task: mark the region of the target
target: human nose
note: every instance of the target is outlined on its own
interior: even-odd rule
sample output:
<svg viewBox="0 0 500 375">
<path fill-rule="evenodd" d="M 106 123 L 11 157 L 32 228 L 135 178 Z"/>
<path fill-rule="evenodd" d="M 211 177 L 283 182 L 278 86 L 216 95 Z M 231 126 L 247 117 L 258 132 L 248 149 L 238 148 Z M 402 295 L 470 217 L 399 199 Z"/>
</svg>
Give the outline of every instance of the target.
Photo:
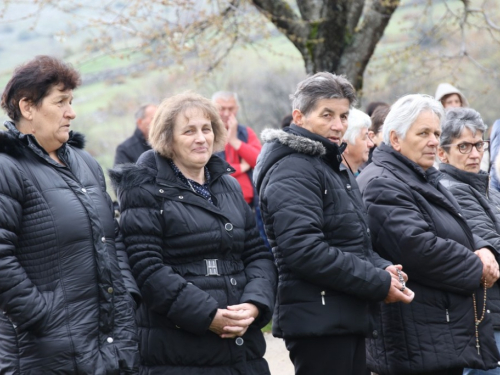
<svg viewBox="0 0 500 375">
<path fill-rule="evenodd" d="M 71 105 L 70 104 L 68 109 L 65 113 L 65 115 L 67 118 L 74 119 L 76 118 L 76 114 Z"/>
<path fill-rule="evenodd" d="M 367 140 L 367 144 L 368 148 L 372 148 L 374 147 L 374 143 L 370 137 L 368 137 Z"/>
<path fill-rule="evenodd" d="M 472 144 L 471 149 L 471 151 L 469 155 L 470 158 L 479 158 L 481 157 L 481 153 L 477 150 L 477 148 L 476 144 Z"/>
<path fill-rule="evenodd" d="M 196 132 L 195 141 L 195 142 L 200 143 L 205 143 L 206 139 L 205 136 L 201 130 Z"/>
<path fill-rule="evenodd" d="M 344 123 L 340 117 L 336 117 L 332 119 L 331 124 L 330 126 L 331 130 L 338 131 L 342 131 L 344 127 Z M 346 120 L 345 125 L 347 129 L 347 127 L 348 125 Z"/>
</svg>

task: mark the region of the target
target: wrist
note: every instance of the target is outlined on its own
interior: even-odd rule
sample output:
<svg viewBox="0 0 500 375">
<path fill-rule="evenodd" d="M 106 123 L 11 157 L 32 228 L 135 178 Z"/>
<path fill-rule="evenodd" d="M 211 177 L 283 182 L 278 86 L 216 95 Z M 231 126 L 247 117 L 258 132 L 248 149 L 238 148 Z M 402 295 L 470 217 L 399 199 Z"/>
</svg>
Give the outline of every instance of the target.
<svg viewBox="0 0 500 375">
<path fill-rule="evenodd" d="M 242 141 L 237 138 L 233 139 L 232 138 L 229 142 L 232 147 L 236 150 L 239 150 L 240 146 L 241 148 Z"/>
</svg>

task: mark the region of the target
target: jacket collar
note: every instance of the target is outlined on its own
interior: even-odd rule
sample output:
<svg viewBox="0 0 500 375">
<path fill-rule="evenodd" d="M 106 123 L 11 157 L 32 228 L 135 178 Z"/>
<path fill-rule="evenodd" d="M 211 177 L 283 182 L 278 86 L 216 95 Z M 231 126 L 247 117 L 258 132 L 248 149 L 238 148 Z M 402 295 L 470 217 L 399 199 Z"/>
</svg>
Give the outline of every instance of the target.
<svg viewBox="0 0 500 375">
<path fill-rule="evenodd" d="M 440 171 L 457 181 L 469 185 L 475 189 L 483 194 L 487 194 L 489 186 L 489 174 L 483 171 L 479 171 L 479 173 L 472 173 L 465 171 L 459 169 L 449 164 L 441 163 L 439 167 Z"/>
<path fill-rule="evenodd" d="M 148 151 L 148 153 L 153 153 L 157 170 L 156 181 L 161 184 L 174 185 L 182 185 L 184 188 L 184 185 L 180 183 L 174 171 L 170 165 L 167 159 L 161 156 L 157 153 L 153 151 Z M 225 174 L 229 174 L 235 172 L 234 168 L 231 167 L 230 164 L 223 160 L 219 157 L 215 155 L 212 155 L 207 164 L 208 169 L 211 177 L 211 183 L 220 177 Z"/>
<path fill-rule="evenodd" d="M 425 171 L 417 164 L 407 158 L 403 155 L 384 143 L 382 143 L 374 152 L 372 161 L 374 165 L 385 168 L 415 191 L 434 203 L 443 207 L 449 211 L 458 214 L 460 211 L 459 205 L 445 187 L 438 182 L 442 174 L 436 169 L 431 167 Z"/>
<path fill-rule="evenodd" d="M 11 156 L 18 157 L 23 154 L 23 149 L 27 148 L 40 157 L 52 164 L 54 163 L 58 166 L 60 165 L 56 163 L 49 157 L 47 152 L 40 146 L 35 137 L 31 134 L 24 134 L 19 131 L 13 122 L 7 120 L 4 124 L 8 131 L 2 133 L 2 141 L 0 147 L 0 152 L 10 154 Z M 66 146 L 69 145 L 83 150 L 85 143 L 85 139 L 82 134 L 71 131 L 69 134 L 69 138 L 68 142 L 63 144 L 57 151 L 60 156 L 65 157 L 68 151 Z"/>
</svg>

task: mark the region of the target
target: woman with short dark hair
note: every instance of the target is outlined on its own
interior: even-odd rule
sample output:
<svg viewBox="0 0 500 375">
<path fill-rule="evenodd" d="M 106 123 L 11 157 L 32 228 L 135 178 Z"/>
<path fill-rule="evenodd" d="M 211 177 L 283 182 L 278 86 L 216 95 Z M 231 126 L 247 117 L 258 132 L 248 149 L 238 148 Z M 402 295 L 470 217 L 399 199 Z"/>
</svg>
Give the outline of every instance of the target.
<svg viewBox="0 0 500 375">
<path fill-rule="evenodd" d="M 0 317 L 0 373 L 25 374 L 138 374 L 139 361 L 138 342 L 133 310 L 134 304 L 131 293 L 139 300 L 139 293 L 128 266 L 126 253 L 117 249 L 112 203 L 106 192 L 103 172 L 97 162 L 83 150 L 83 137 L 70 131 L 71 122 L 76 115 L 72 107 L 73 91 L 80 83 L 80 75 L 72 67 L 53 57 L 39 56 L 15 70 L 3 93 L 1 105 L 12 120 L 5 123 L 8 131 L 0 133 L 0 307 L 3 313 Z"/>
<path fill-rule="evenodd" d="M 121 209 L 121 224 L 132 270 L 141 291 L 144 301 L 138 312 L 143 370 L 149 374 L 215 375 L 226 374 L 269 374 L 268 365 L 264 359 L 265 343 L 261 329 L 270 320 L 274 305 L 276 282 L 276 271 L 272 259 L 259 234 L 252 211 L 244 199 L 238 182 L 228 174 L 234 171 L 227 162 L 212 154 L 225 146 L 226 131 L 215 107 L 209 100 L 199 95 L 188 93 L 166 99 L 159 107 L 152 122 L 149 137 L 153 150 L 144 153 L 135 165 L 121 166 L 110 173 L 116 185 Z"/>
</svg>

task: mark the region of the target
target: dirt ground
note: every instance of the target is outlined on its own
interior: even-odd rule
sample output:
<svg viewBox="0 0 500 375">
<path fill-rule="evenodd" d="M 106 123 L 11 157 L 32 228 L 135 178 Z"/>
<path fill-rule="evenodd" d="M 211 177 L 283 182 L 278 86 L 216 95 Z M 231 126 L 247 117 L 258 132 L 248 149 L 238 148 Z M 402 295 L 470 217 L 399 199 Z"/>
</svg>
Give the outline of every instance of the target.
<svg viewBox="0 0 500 375">
<path fill-rule="evenodd" d="M 278 338 L 273 337 L 271 333 L 263 333 L 266 340 L 267 346 L 265 357 L 269 365 L 271 374 L 274 375 L 294 375 L 294 368 L 292 363 L 289 358 L 288 353 L 283 340 Z"/>
</svg>

